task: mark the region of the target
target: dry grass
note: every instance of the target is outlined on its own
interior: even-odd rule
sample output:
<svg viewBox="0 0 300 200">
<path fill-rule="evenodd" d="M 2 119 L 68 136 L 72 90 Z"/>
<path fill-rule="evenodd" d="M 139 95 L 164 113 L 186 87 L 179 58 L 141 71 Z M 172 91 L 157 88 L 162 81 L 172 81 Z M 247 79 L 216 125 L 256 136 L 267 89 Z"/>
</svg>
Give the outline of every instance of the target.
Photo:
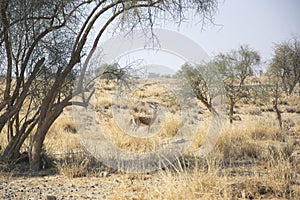
<svg viewBox="0 0 300 200">
<path fill-rule="evenodd" d="M 300 145 L 287 142 L 282 143 L 282 139 L 277 139 L 280 131 L 273 117 L 267 116 L 259 116 L 255 115 L 246 117 L 244 121 L 226 125 L 218 142 L 213 152 L 203 160 L 195 159 L 196 165 L 191 168 L 184 165 L 180 159 L 168 169 L 164 171 L 158 171 L 151 176 L 155 184 L 153 187 L 147 188 L 140 184 L 133 184 L 132 186 L 120 187 L 115 193 L 115 199 L 227 199 L 247 199 L 260 198 L 269 199 L 273 198 L 288 199 L 296 199 L 300 196 L 299 181 L 299 171 L 296 164 L 297 160 L 291 160 L 291 154 Z M 158 145 L 160 139 L 164 138 L 173 137 L 180 124 L 177 117 L 170 115 L 164 126 L 155 139 L 139 139 L 126 135 L 111 122 L 106 130 L 110 130 L 111 140 L 115 142 L 120 147 L 134 151 L 153 151 Z M 198 148 L 202 143 L 209 123 L 205 122 L 199 128 L 191 148 Z M 69 177 L 78 176 L 76 171 L 84 171 L 80 165 L 69 165 L 70 170 L 61 173 Z"/>
<path fill-rule="evenodd" d="M 115 198 L 118 199 L 200 199 L 285 199 L 297 199 L 299 196 L 299 188 L 291 186 L 297 181 L 296 169 L 288 163 L 288 159 L 281 157 L 281 161 L 274 157 L 265 163 L 266 165 L 263 170 L 258 166 L 254 169 L 247 168 L 242 166 L 236 169 L 232 168 L 221 168 L 216 161 L 214 156 L 211 155 L 201 162 L 197 168 L 191 169 L 176 168 L 173 164 L 173 168 L 158 172 L 152 177 L 154 186 L 148 188 L 141 184 L 145 180 L 139 180 L 139 184 L 134 184 L 130 187 L 121 187 L 115 193 Z M 279 161 L 282 165 L 277 165 Z"/>
<path fill-rule="evenodd" d="M 76 134 L 77 130 L 76 129 L 76 125 L 72 119 L 68 114 L 63 114 L 63 115 L 59 117 L 57 121 L 52 125 L 47 135 L 44 143 L 45 145 L 46 151 L 51 154 L 54 153 L 61 153 L 73 151 L 76 151 L 76 149 L 82 149 L 81 145 L 80 140 Z"/>
<path fill-rule="evenodd" d="M 157 171 L 150 174 L 115 174 L 127 184 L 120 184 L 115 190 L 111 191 L 113 195 L 112 199 L 300 199 L 300 168 L 299 155 L 294 153 L 300 151 L 300 118 L 296 112 L 283 113 L 283 120 L 291 118 L 295 125 L 284 130 L 279 130 L 275 112 L 264 112 L 272 109 L 272 105 L 239 105 L 237 110 L 243 121 L 226 124 L 214 149 L 207 157 L 201 159 L 194 156 L 194 152 L 202 145 L 209 125 L 209 115 L 207 111 L 202 116 L 204 121 L 199 126 L 192 144 L 184 155 L 166 169 Z M 136 91 L 133 99 L 146 101 L 150 99 L 169 108 L 163 118 L 158 118 L 162 123 L 153 125 L 152 130 L 155 134 L 148 137 L 137 137 L 128 134 L 131 130 L 127 127 L 129 120 L 129 115 L 119 113 L 121 121 L 116 122 L 111 113 L 113 85 L 104 85 L 98 84 L 99 90 L 97 98 L 93 99 L 94 105 L 101 108 L 101 112 L 97 112 L 101 126 L 107 139 L 124 151 L 139 152 L 147 152 L 154 151 L 162 147 L 165 141 L 171 140 L 175 137 L 182 125 L 178 113 L 177 103 L 173 95 L 164 88 L 155 91 L 156 84 L 149 84 L 145 89 Z M 68 109 L 55 123 L 50 129 L 45 142 L 46 151 L 50 154 L 58 156 L 60 154 L 71 155 L 57 161 L 56 167 L 60 175 L 70 178 L 93 176 L 89 159 L 84 159 L 84 154 L 76 155 L 83 151 L 75 124 Z M 300 104 L 299 97 L 290 97 L 284 105 L 297 110 Z M 3 132 L 0 136 L 0 145 L 5 146 L 5 140 Z M 136 134 L 143 133 L 146 129 L 141 128 Z M 123 108 L 129 112 L 130 106 Z"/>
<path fill-rule="evenodd" d="M 174 135 L 176 135 L 180 125 L 179 117 L 175 115 L 171 115 L 167 115 L 163 127 L 157 131 L 159 132 L 153 136 L 146 134 L 147 138 L 141 137 L 143 138 L 133 136 L 128 134 L 122 129 L 112 120 L 105 125 L 105 137 L 119 148 L 127 151 L 138 152 L 145 152 L 154 151 L 161 147 L 163 141 L 170 139 L 172 139 Z M 139 128 L 143 131 L 147 131 L 147 127 L 143 129 Z M 130 133 L 133 130 L 129 130 Z M 134 133 L 137 134 L 139 133 Z"/>
<path fill-rule="evenodd" d="M 75 158 L 71 156 L 72 157 L 66 158 L 56 164 L 56 167 L 59 173 L 60 174 L 69 178 L 73 178 L 82 177 L 86 176 L 88 172 L 87 168 L 89 160 L 86 158 Z"/>
</svg>

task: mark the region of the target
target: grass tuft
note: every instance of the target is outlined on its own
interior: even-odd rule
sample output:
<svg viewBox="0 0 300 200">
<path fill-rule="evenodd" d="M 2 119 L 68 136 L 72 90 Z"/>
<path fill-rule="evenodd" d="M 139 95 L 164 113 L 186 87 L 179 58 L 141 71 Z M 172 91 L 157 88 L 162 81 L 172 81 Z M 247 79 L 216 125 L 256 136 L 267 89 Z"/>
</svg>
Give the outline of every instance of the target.
<svg viewBox="0 0 300 200">
<path fill-rule="evenodd" d="M 87 176 L 88 172 L 87 168 L 90 160 L 88 158 L 80 159 L 74 157 L 70 157 L 61 161 L 56 164 L 56 167 L 59 173 L 60 174 L 69 178 L 74 178 Z"/>
</svg>

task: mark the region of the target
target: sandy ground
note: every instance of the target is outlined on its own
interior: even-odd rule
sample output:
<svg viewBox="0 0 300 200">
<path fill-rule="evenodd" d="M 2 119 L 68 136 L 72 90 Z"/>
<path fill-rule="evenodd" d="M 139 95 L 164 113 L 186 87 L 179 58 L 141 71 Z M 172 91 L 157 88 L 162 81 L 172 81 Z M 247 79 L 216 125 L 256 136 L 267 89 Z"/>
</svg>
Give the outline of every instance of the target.
<svg viewBox="0 0 300 200">
<path fill-rule="evenodd" d="M 43 171 L 34 176 L 26 175 L 27 176 L 12 177 L 0 180 L 0 199 L 73 199 L 118 199 L 117 196 L 122 196 L 128 199 L 140 199 L 137 189 L 139 193 L 143 192 L 147 192 L 147 188 L 154 186 L 152 176 L 150 175 L 143 175 L 113 174 L 107 174 L 104 172 L 97 177 L 66 178 L 66 177 L 59 175 L 49 175 L 49 172 Z M 136 188 L 143 188 L 144 190 L 139 189 Z"/>
</svg>

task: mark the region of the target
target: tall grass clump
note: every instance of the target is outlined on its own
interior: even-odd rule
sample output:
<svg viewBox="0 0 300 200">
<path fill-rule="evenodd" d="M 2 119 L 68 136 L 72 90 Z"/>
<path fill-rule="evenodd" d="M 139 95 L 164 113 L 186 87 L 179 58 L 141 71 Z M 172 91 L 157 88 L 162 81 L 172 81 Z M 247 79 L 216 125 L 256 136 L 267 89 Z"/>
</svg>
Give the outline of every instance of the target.
<svg viewBox="0 0 300 200">
<path fill-rule="evenodd" d="M 58 171 L 58 173 L 69 178 L 73 178 L 82 177 L 86 176 L 88 173 L 88 168 L 90 161 L 91 160 L 87 157 L 79 156 L 80 157 L 76 156 L 70 154 L 70 156 L 66 156 L 64 159 L 60 159 L 56 164 L 56 167 Z"/>
</svg>

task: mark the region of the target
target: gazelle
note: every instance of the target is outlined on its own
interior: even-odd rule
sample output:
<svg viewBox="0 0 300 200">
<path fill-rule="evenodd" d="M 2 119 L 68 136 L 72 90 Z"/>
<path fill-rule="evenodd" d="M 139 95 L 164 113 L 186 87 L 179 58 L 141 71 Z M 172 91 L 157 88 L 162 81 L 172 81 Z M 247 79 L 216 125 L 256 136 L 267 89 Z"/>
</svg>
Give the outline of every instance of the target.
<svg viewBox="0 0 300 200">
<path fill-rule="evenodd" d="M 149 132 L 152 124 L 153 124 L 157 117 L 158 106 L 154 104 L 151 103 L 149 106 L 153 109 L 153 113 L 152 116 L 132 116 L 134 117 L 130 119 L 130 125 L 133 126 L 133 130 L 136 131 L 137 131 L 138 128 L 142 126 L 148 126 L 148 134 Z"/>
</svg>

